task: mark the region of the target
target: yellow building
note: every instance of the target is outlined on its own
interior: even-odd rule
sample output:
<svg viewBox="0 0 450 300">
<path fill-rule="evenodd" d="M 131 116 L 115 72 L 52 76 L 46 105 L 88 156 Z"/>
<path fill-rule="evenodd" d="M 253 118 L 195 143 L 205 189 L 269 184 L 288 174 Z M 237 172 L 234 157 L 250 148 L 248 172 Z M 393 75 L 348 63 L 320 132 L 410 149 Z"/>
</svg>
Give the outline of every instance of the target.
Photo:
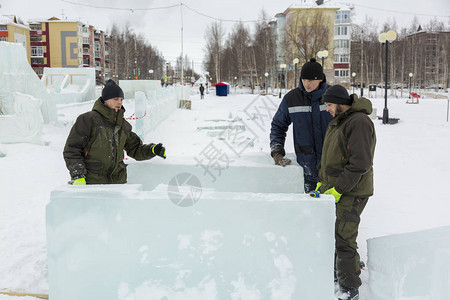
<svg viewBox="0 0 450 300">
<path fill-rule="evenodd" d="M 9 42 L 18 43 L 22 44 L 25 48 L 27 52 L 27 58 L 30 63 L 30 55 L 31 57 L 30 48 L 30 28 L 25 24 L 18 22 L 16 16 L 0 16 L 0 41 L 4 41 Z"/>
<path fill-rule="evenodd" d="M 303 64 L 307 62 L 311 58 L 316 58 L 318 62 L 322 64 L 328 82 L 333 84 L 338 83 L 346 85 L 350 83 L 350 47 L 351 29 L 350 8 L 338 3 L 336 5 L 331 2 L 323 3 L 323 1 L 316 1 L 308 0 L 299 5 L 293 5 L 275 16 L 277 20 L 274 28 L 274 32 L 277 37 L 277 51 L 278 65 L 286 64 L 287 82 L 296 85 L 292 80 L 295 76 L 289 75 L 289 71 L 300 70 Z M 298 63 L 293 62 L 297 59 Z"/>
</svg>

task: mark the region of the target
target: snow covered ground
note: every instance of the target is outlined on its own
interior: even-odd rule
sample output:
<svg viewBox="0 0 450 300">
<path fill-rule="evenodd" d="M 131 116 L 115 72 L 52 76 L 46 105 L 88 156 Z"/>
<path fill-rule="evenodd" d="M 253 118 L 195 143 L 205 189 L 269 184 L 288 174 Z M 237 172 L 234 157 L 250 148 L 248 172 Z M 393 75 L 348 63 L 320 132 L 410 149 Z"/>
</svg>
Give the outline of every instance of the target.
<svg viewBox="0 0 450 300">
<path fill-rule="evenodd" d="M 366 240 L 370 238 L 433 228 L 450 224 L 448 213 L 450 207 L 449 198 L 445 188 L 450 179 L 448 172 L 450 168 L 450 122 L 446 122 L 447 110 L 447 99 L 428 97 L 420 100 L 420 104 L 405 104 L 406 98 L 388 98 L 388 106 L 391 117 L 401 118 L 396 125 L 383 125 L 380 120 L 374 120 L 377 133 L 377 145 L 374 164 L 375 182 L 375 195 L 371 197 L 362 217 L 358 239 L 362 260 L 367 260 Z M 66 184 L 69 178 L 62 155 L 65 140 L 76 116 L 91 109 L 93 101 L 85 103 L 58 105 L 58 122 L 44 126 L 45 145 L 23 144 L 0 144 L 0 183 L 1 187 L 0 212 L 0 289 L 23 290 L 35 293 L 48 293 L 45 227 L 45 207 L 50 198 L 50 193 L 54 188 Z M 154 130 L 145 136 L 144 142 L 163 142 L 167 149 L 167 164 L 191 161 L 215 138 L 213 131 L 199 128 L 224 124 L 239 116 L 250 125 L 258 136 L 251 148 L 247 148 L 238 156 L 233 157 L 236 164 L 242 165 L 265 162 L 272 164 L 269 147 L 269 122 L 252 123 L 252 118 L 248 116 L 249 110 L 262 105 L 261 99 L 255 94 L 235 93 L 225 97 L 219 97 L 211 90 L 202 101 L 197 93 L 192 98 L 192 110 L 177 110 Z M 370 98 L 380 117 L 384 106 L 384 98 Z M 294 159 L 291 130 L 286 141 L 287 156 Z M 368 273 L 364 270 L 361 300 L 366 300 Z M 132 100 L 125 100 L 126 116 L 130 116 L 134 111 Z M 0 300 L 22 299 L 26 300 L 37 299 L 32 297 L 13 297 L 0 294 Z M 269 95 L 269 105 L 278 106 L 280 99 Z M 232 155 L 231 149 L 222 149 Z M 269 118 L 270 110 L 265 112 Z"/>
</svg>

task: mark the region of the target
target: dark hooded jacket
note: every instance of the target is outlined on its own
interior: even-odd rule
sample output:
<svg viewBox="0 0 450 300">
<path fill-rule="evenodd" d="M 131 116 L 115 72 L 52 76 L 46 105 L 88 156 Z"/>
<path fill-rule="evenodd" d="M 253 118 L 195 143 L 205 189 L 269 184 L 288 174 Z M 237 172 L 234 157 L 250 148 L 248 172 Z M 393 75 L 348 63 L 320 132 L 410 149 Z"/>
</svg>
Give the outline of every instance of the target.
<svg viewBox="0 0 450 300">
<path fill-rule="evenodd" d="M 319 179 L 322 183 L 321 192 L 333 187 L 340 193 L 352 196 L 369 196 L 373 195 L 373 161 L 376 142 L 376 137 L 374 125 L 368 115 L 372 113 L 372 104 L 368 99 L 352 94 L 353 103 L 350 109 L 343 113 L 340 113 L 329 125 L 325 138 L 322 159 L 320 164 Z"/>
<path fill-rule="evenodd" d="M 323 142 L 328 124 L 332 119 L 331 115 L 326 111 L 326 107 L 322 100 L 322 95 L 328 87 L 325 78 L 317 90 L 309 93 L 304 89 L 301 80 L 298 88 L 292 90 L 284 96 L 274 117 L 271 124 L 270 143 L 271 148 L 275 145 L 279 144 L 284 148 L 285 140 L 289 125 L 293 123 L 293 136 L 296 156 L 298 164 L 304 168 L 305 180 L 317 182 L 318 178 L 318 171 L 317 166 L 321 158 Z"/>
<path fill-rule="evenodd" d="M 100 98 L 94 103 L 92 111 L 83 114 L 78 117 L 70 132 L 65 145 L 63 153 L 64 158 L 72 179 L 76 179 L 85 176 L 87 184 L 99 184 L 126 183 L 127 178 L 126 165 L 123 161 L 124 157 L 124 150 L 126 150 L 127 154 L 137 160 L 144 160 L 149 159 L 155 156 L 151 149 L 155 144 L 150 144 L 144 145 L 141 140 L 132 130 L 132 126 L 123 118 L 125 109 L 122 107 L 118 112 L 106 106 Z"/>
</svg>

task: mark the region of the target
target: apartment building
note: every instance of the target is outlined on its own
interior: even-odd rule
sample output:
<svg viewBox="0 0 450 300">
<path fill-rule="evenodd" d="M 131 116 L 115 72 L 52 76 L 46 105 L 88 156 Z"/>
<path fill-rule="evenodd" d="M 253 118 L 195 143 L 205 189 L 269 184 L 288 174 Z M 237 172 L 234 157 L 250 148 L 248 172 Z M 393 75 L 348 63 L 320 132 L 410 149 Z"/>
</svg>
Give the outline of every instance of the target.
<svg viewBox="0 0 450 300">
<path fill-rule="evenodd" d="M 323 63 L 324 71 L 327 77 L 327 81 L 333 84 L 338 83 L 346 85 L 350 85 L 350 51 L 351 27 L 350 8 L 341 4 L 335 4 L 331 1 L 324 4 L 323 1 L 303 0 L 300 4 L 292 5 L 283 12 L 276 15 L 276 25 L 272 27 L 276 37 L 278 65 L 285 63 L 289 71 L 294 68 L 292 60 L 300 56 L 304 56 L 297 67 L 300 69 L 303 64 L 307 61 L 308 57 L 316 57 L 318 62 Z M 328 56 L 324 57 L 318 57 L 318 51 L 328 51 Z"/>
<path fill-rule="evenodd" d="M 31 54 L 30 44 L 30 27 L 25 23 L 17 20 L 16 16 L 0 16 L 0 41 L 2 41 L 22 44 L 27 51 L 28 62 L 31 62 L 30 58 Z"/>
<path fill-rule="evenodd" d="M 40 77 L 43 73 L 44 67 L 67 68 L 95 67 L 97 80 L 103 81 L 110 77 L 110 73 L 108 53 L 108 37 L 103 31 L 95 29 L 93 26 L 83 24 L 82 22 L 75 20 L 59 19 L 54 17 L 46 20 L 35 20 L 29 21 L 30 33 L 31 66 Z"/>
</svg>

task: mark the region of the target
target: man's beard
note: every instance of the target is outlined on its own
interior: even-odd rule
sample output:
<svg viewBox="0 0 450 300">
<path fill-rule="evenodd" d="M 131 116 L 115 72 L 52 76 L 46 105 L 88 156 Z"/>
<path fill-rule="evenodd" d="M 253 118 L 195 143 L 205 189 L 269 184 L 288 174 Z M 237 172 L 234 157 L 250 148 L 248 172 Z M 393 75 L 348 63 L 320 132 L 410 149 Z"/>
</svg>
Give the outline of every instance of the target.
<svg viewBox="0 0 450 300">
<path fill-rule="evenodd" d="M 335 118 L 340 114 L 343 112 L 341 105 L 337 105 L 334 117 Z"/>
</svg>

